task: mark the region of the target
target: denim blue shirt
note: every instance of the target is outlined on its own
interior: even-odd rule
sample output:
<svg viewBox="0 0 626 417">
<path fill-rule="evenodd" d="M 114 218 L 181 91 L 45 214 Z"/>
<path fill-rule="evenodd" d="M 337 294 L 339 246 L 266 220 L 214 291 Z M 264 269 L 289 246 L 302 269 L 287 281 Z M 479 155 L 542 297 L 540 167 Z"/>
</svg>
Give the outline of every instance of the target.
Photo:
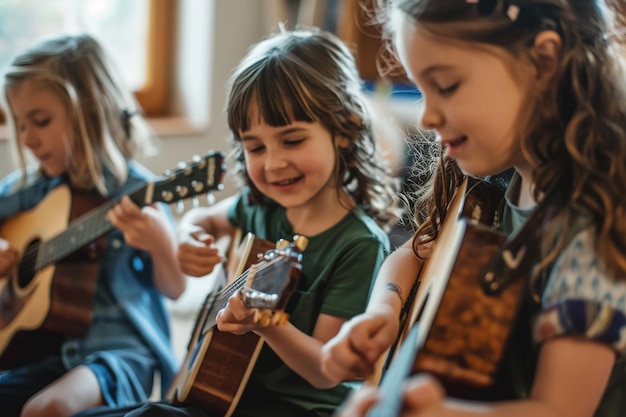
<svg viewBox="0 0 626 417">
<path fill-rule="evenodd" d="M 116 382 L 119 397 L 130 399 L 145 398 L 145 394 L 135 379 L 132 371 L 115 352 L 128 352 L 156 359 L 161 377 L 161 391 L 166 391 L 177 368 L 177 364 L 170 341 L 169 318 L 165 309 L 162 296 L 158 293 L 154 285 L 151 259 L 149 253 L 128 246 L 119 230 L 115 229 L 107 234 L 107 244 L 102 262 L 94 304 L 93 319 L 85 337 L 67 339 L 62 346 L 61 355 L 64 363 L 68 370 L 83 363 L 96 360 L 106 364 L 119 377 Z M 63 177 L 48 178 L 36 173 L 29 174 L 25 185 L 21 180 L 21 172 L 13 172 L 0 181 L 0 223 L 16 214 L 33 208 L 53 189 L 68 181 Z M 131 163 L 128 181 L 114 192 L 111 198 L 115 199 L 138 187 L 154 177 L 148 170 L 136 163 Z M 109 175 L 106 179 L 107 184 L 112 184 L 113 178 Z"/>
</svg>

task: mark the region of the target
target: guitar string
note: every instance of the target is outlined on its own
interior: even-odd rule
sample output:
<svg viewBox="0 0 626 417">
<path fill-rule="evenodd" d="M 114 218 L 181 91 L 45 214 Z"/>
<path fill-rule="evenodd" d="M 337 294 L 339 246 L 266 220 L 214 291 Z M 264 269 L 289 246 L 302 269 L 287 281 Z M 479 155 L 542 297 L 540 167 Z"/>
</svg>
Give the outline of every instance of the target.
<svg viewBox="0 0 626 417">
<path fill-rule="evenodd" d="M 28 247 L 22 258 L 22 263 L 34 270 L 38 270 L 63 258 L 76 249 L 73 248 L 79 248 L 92 241 L 96 237 L 102 234 L 113 227 L 106 219 L 106 212 L 118 201 L 110 201 L 102 206 L 93 213 L 88 213 L 80 217 L 69 226 L 67 230 L 38 245 Z M 55 251 L 56 247 L 60 247 L 60 250 Z M 68 246 L 63 244 L 68 242 Z"/>
<path fill-rule="evenodd" d="M 94 211 L 85 213 L 70 224 L 67 230 L 36 246 L 29 246 L 23 256 L 21 264 L 28 266 L 28 271 L 37 271 L 50 264 L 57 262 L 77 249 L 89 243 L 113 228 L 106 218 L 106 212 L 121 200 L 121 196 L 107 202 Z M 210 190 L 215 186 L 215 182 L 209 183 L 208 179 L 200 182 L 204 185 L 203 190 L 197 190 L 192 187 L 192 194 L 184 198 L 194 196 Z M 142 193 L 147 189 L 147 185 L 141 185 L 128 193 L 131 199 L 141 197 Z M 182 169 L 167 178 L 168 183 L 179 177 L 186 170 Z M 70 244 L 61 248 L 65 248 L 55 253 L 55 243 L 64 244 L 69 239 Z M 202 162 L 206 163 L 215 158 L 215 154 L 211 153 L 203 158 Z M 188 167 L 194 171 L 201 165 L 199 161 Z M 78 233 L 68 236 L 69 232 L 79 228 Z M 84 232 L 85 228 L 88 231 L 95 226 L 97 227 L 89 234 Z M 171 201 L 171 203 L 178 201 L 183 197 Z M 88 224 L 96 221 L 94 226 Z M 152 184 L 158 185 L 158 181 Z"/>
<path fill-rule="evenodd" d="M 91 242 L 104 234 L 114 228 L 106 217 L 106 212 L 117 203 L 119 199 L 108 202 L 92 213 L 87 213 L 80 217 L 69 226 L 67 230 L 36 246 L 29 246 L 23 257 L 23 262 L 35 265 L 35 271 L 64 258 L 75 250 Z M 60 247 L 61 249 L 57 251 L 55 247 Z"/>
</svg>

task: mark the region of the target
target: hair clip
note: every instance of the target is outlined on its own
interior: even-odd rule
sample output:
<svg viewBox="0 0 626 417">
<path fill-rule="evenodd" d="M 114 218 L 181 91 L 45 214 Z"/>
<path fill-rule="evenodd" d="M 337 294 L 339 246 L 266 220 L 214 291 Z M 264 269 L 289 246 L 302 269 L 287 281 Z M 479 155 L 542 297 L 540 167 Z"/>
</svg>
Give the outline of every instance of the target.
<svg viewBox="0 0 626 417">
<path fill-rule="evenodd" d="M 125 108 L 122 112 L 122 125 L 125 133 L 128 138 L 130 135 L 130 119 L 134 116 L 138 114 L 138 111 L 132 111 L 132 112 Z"/>
<path fill-rule="evenodd" d="M 466 3 L 471 4 L 476 4 L 479 12 L 482 15 L 489 15 L 493 12 L 497 5 L 497 0 L 466 0 Z"/>
<path fill-rule="evenodd" d="M 557 6 L 552 6 L 548 4 L 533 3 L 531 0 L 502 0 L 503 5 L 502 8 L 505 15 L 509 20 L 519 26 L 529 28 L 534 28 L 539 27 L 551 30 L 560 31 L 558 20 L 550 16 L 550 12 Z M 480 14 L 488 16 L 497 8 L 498 0 L 465 0 L 469 4 L 476 4 Z"/>
<path fill-rule="evenodd" d="M 509 5 L 507 8 L 506 12 L 507 18 L 508 16 L 511 21 L 515 22 L 518 20 L 520 13 L 520 7 L 516 5 Z"/>
<path fill-rule="evenodd" d="M 132 111 L 132 112 L 127 109 L 124 109 L 123 112 L 123 116 L 127 119 L 129 119 L 137 114 L 139 113 L 136 111 Z"/>
</svg>

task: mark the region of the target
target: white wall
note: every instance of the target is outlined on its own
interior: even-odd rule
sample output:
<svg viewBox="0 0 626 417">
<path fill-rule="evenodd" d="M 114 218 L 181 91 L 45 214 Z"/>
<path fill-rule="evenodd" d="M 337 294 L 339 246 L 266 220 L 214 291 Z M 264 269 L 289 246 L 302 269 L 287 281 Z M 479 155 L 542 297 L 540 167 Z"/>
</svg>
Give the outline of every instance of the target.
<svg viewBox="0 0 626 417">
<path fill-rule="evenodd" d="M 156 172 L 160 173 L 167 169 L 174 168 L 179 161 L 189 161 L 195 154 L 203 154 L 211 150 L 219 150 L 228 151 L 227 135 L 228 129 L 224 112 L 226 89 L 226 82 L 233 69 L 245 54 L 250 46 L 266 34 L 263 17 L 264 1 L 252 0 L 179 0 L 182 6 L 179 14 L 178 65 L 176 73 L 177 87 L 174 105 L 178 114 L 184 118 L 181 127 L 181 120 L 155 121 L 156 130 L 161 132 L 161 151 L 159 155 L 141 161 Z M 232 181 L 227 178 L 225 191 L 215 194 L 218 199 L 233 191 Z M 171 129 L 175 132 L 171 134 L 164 132 Z M 184 133 L 175 133 L 180 130 Z"/>
</svg>

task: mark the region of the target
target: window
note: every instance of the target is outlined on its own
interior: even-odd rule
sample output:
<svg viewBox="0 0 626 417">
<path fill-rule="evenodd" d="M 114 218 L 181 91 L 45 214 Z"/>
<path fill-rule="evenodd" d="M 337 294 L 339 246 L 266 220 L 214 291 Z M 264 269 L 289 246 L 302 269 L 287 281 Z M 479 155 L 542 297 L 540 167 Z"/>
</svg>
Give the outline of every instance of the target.
<svg viewBox="0 0 626 417">
<path fill-rule="evenodd" d="M 5 68 L 12 56 L 27 47 L 39 38 L 63 32 L 88 32 L 98 39 L 112 57 L 129 87 L 134 91 L 147 116 L 160 116 L 168 113 L 170 84 L 173 58 L 174 16 L 177 0 L 45 0 L 1 0 L 0 8 L 0 67 Z"/>
</svg>

